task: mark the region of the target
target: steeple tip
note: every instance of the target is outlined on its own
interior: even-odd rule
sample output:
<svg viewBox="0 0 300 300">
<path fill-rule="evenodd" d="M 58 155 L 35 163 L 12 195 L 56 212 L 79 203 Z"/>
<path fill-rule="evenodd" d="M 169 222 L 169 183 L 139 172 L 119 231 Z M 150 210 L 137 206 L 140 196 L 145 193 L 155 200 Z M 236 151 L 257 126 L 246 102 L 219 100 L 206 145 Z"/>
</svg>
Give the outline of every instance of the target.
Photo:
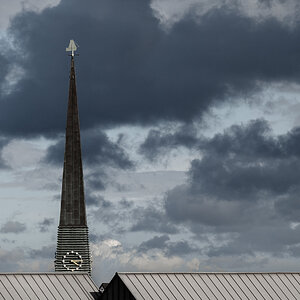
<svg viewBox="0 0 300 300">
<path fill-rule="evenodd" d="M 79 47 L 72 38 L 69 43 L 69 45 L 66 49 L 66 52 L 71 52 L 71 53 L 72 61 L 75 54 L 75 52 L 77 49 L 77 47 Z"/>
</svg>

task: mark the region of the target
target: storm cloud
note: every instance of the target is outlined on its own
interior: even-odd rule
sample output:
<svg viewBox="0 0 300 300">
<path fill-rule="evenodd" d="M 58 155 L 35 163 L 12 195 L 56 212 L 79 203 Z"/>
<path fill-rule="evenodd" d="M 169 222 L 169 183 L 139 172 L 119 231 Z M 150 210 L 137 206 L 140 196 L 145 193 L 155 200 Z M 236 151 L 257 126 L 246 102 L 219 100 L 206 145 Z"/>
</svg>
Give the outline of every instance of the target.
<svg viewBox="0 0 300 300">
<path fill-rule="evenodd" d="M 114 143 L 110 141 L 107 135 L 101 131 L 91 130 L 93 131 L 83 132 L 82 137 L 82 155 L 85 163 L 89 166 L 94 165 L 102 166 L 104 165 L 124 169 L 133 168 L 133 162 L 131 161 L 126 153 L 118 143 Z M 56 143 L 48 148 L 45 158 L 43 160 L 44 162 L 52 164 L 62 165 L 63 163 L 65 140 L 64 138 L 60 138 Z"/>
<path fill-rule="evenodd" d="M 289 28 L 275 19 L 270 18 L 258 23 L 253 19 L 243 15 L 232 9 L 225 8 L 212 10 L 198 22 L 197 15 L 189 14 L 174 25 L 170 31 L 166 32 L 161 29 L 158 19 L 154 16 L 149 1 L 130 0 L 125 6 L 121 0 L 109 1 L 105 0 L 101 1 L 89 0 L 86 4 L 78 1 L 63 0 L 58 6 L 46 9 L 40 13 L 24 11 L 12 20 L 9 30 L 10 37 L 15 41 L 9 64 L 16 64 L 23 70 L 24 75 L 9 94 L 1 96 L 2 106 L 0 117 L 1 132 L 8 135 L 48 135 L 60 133 L 64 127 L 68 79 L 68 60 L 64 52 L 64 47 L 71 36 L 80 44 L 80 56 L 77 60 L 79 101 L 82 129 L 91 128 L 97 125 L 112 126 L 123 124 L 148 124 L 164 120 L 176 120 L 187 122 L 199 116 L 213 106 L 238 96 L 255 92 L 265 83 L 283 80 L 299 81 L 299 40 L 300 27 Z M 9 67 L 5 58 L 6 51 L 1 63 L 5 70 Z"/>
<path fill-rule="evenodd" d="M 299 128 L 295 128 L 285 134 L 276 136 L 271 130 L 269 124 L 263 120 L 255 120 L 243 125 L 235 125 L 212 137 L 199 139 L 196 147 L 202 154 L 202 158 L 192 160 L 188 175 L 188 180 L 186 184 L 174 188 L 167 193 L 165 199 L 165 210 L 167 217 L 175 223 L 184 224 L 197 235 L 200 241 L 205 234 L 227 235 L 225 245 L 212 245 L 203 250 L 209 255 L 253 254 L 257 251 L 267 252 L 279 255 L 286 253 L 293 254 L 298 253 L 297 246 L 299 242 L 298 225 L 300 213 L 299 196 L 299 180 L 300 164 L 298 143 L 299 139 Z"/>
<path fill-rule="evenodd" d="M 144 142 L 140 145 L 139 150 L 140 153 L 145 156 L 148 160 L 153 161 L 159 157 L 163 155 L 168 155 L 169 151 L 175 149 L 179 147 L 193 148 L 198 145 L 199 141 L 197 137 L 197 129 L 193 125 L 189 124 L 190 125 L 184 125 L 177 129 L 175 129 L 175 132 L 169 132 L 174 128 L 151 129 L 148 134 Z"/>
</svg>

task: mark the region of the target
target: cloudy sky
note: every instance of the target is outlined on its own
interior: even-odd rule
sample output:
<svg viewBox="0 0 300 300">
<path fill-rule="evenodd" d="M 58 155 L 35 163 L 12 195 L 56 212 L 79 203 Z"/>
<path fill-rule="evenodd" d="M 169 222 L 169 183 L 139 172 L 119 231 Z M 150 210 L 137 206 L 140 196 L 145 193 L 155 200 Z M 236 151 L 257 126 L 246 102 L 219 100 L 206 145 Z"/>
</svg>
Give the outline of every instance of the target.
<svg viewBox="0 0 300 300">
<path fill-rule="evenodd" d="M 42 0 L 0 0 L 0 241 L 0 271 L 52 271 L 59 212 L 70 60 L 65 51 L 71 38 L 78 43 L 80 56 L 76 58 L 77 85 L 80 114 L 86 197 L 93 263 L 93 277 L 97 283 L 110 280 L 115 271 L 299 271 L 300 265 L 300 5 L 298 0 L 129 0 Z"/>
</svg>

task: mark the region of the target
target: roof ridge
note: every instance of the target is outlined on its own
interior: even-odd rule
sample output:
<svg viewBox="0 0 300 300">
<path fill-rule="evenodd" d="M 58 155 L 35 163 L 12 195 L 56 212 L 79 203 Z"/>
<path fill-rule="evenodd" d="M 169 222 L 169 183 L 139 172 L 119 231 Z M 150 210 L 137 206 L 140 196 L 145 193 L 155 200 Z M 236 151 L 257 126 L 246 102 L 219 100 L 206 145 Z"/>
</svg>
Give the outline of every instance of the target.
<svg viewBox="0 0 300 300">
<path fill-rule="evenodd" d="M 262 272 L 254 271 L 250 272 L 244 271 L 228 271 L 221 272 L 223 271 L 217 272 L 173 272 L 160 272 L 154 271 L 150 272 L 146 271 L 148 272 L 117 272 L 117 274 L 300 274 L 300 271 L 290 271 L 284 272 L 286 271 L 281 271 L 275 272 L 277 271 L 268 272 L 264 271 Z"/>
<path fill-rule="evenodd" d="M 32 272 L 28 271 L 30 272 L 0 272 L 0 275 L 22 275 L 20 274 L 28 275 L 32 274 L 33 275 L 56 275 L 54 276 L 61 275 L 89 275 L 89 277 L 91 277 L 88 272 L 75 272 L 77 273 L 65 272 Z"/>
</svg>

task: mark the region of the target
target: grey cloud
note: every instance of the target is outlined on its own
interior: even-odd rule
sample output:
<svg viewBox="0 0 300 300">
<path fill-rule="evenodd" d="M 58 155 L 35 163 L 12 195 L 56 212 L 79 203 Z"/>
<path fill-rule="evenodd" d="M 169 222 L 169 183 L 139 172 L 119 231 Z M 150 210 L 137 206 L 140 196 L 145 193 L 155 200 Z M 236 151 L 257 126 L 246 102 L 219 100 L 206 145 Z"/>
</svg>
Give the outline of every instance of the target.
<svg viewBox="0 0 300 300">
<path fill-rule="evenodd" d="M 208 153 L 212 152 L 220 157 L 232 155 L 238 155 L 246 159 L 249 157 L 258 157 L 263 158 L 283 156 L 284 152 L 280 143 L 277 139 L 272 136 L 272 132 L 268 123 L 262 119 L 256 119 L 258 120 L 253 120 L 246 124 L 238 125 L 234 125 L 227 129 L 225 129 L 223 133 L 217 134 L 211 139 L 204 139 L 199 143 L 198 148 Z"/>
<path fill-rule="evenodd" d="M 248 214 L 246 212 L 247 208 L 251 207 L 251 204 L 245 204 L 235 201 L 217 200 L 212 197 L 215 195 L 202 195 L 199 190 L 197 194 L 190 191 L 189 186 L 179 186 L 168 192 L 166 196 L 165 207 L 167 215 L 174 222 L 192 222 L 200 223 L 211 226 L 229 226 L 237 223 L 241 224 L 243 217 L 247 219 Z M 247 222 L 251 221 L 251 219 Z"/>
<path fill-rule="evenodd" d="M 121 234 L 128 230 L 127 228 L 128 224 L 131 220 L 131 215 L 130 208 L 126 206 L 120 205 L 120 203 L 115 203 L 105 199 L 104 197 L 97 195 L 91 195 L 93 198 L 93 202 L 89 205 L 92 205 L 98 209 L 93 210 L 91 215 L 96 222 L 102 223 L 109 227 L 109 231 L 107 234 L 102 232 L 101 239 L 105 236 L 107 239 L 111 238 L 111 234 L 114 233 Z"/>
<path fill-rule="evenodd" d="M 298 141 L 300 132 L 297 127 L 285 134 L 275 136 L 270 129 L 268 124 L 262 120 L 256 120 L 240 126 L 233 126 L 225 130 L 222 134 L 218 134 L 211 138 L 200 138 L 195 148 L 202 152 L 202 159 L 193 159 L 188 175 L 188 180 L 186 184 L 176 187 L 168 192 L 165 197 L 165 209 L 166 217 L 174 223 L 184 225 L 192 231 L 201 242 L 204 233 L 219 236 L 226 235 L 225 241 L 217 245 L 209 242 L 206 251 L 209 256 L 254 254 L 259 251 L 276 255 L 297 255 L 297 246 L 300 241 L 297 226 L 291 224 L 299 222 L 300 208 L 299 203 L 299 181 L 300 166 Z"/>
<path fill-rule="evenodd" d="M 184 240 L 176 242 L 171 242 L 167 244 L 166 254 L 170 256 L 175 256 L 173 255 L 182 256 L 187 255 L 192 253 L 195 252 L 200 252 L 199 248 L 195 246 L 191 246 L 189 242 L 187 241 L 182 241 Z"/>
<path fill-rule="evenodd" d="M 271 7 L 274 2 L 278 2 L 278 0 L 275 0 L 276 1 L 272 0 L 259 0 L 257 1 L 263 5 L 268 6 L 266 7 Z M 286 2 L 285 1 L 285 0 L 279 0 L 280 1 Z"/>
<path fill-rule="evenodd" d="M 46 245 L 48 246 L 44 246 L 40 249 L 31 249 L 29 252 L 29 257 L 33 259 L 37 260 L 37 258 L 43 258 L 54 259 L 52 258 L 56 255 L 55 254 L 56 245 Z"/>
<path fill-rule="evenodd" d="M 160 130 L 150 130 L 145 140 L 141 145 L 139 150 L 143 155 L 151 161 L 161 155 L 168 153 L 171 149 L 175 149 L 179 147 L 184 147 L 190 149 L 200 150 L 206 153 L 212 152 L 221 157 L 231 154 L 237 153 L 245 158 L 252 155 L 258 155 L 265 158 L 272 156 L 280 156 L 292 154 L 284 151 L 288 149 L 282 148 L 283 144 L 292 152 L 296 145 L 287 145 L 293 143 L 297 143 L 297 136 L 300 135 L 297 128 L 285 136 L 279 137 L 278 140 L 273 137 L 269 124 L 263 119 L 250 121 L 247 125 L 234 125 L 227 129 L 222 133 L 216 134 L 213 138 L 209 139 L 202 136 L 198 136 L 199 128 L 192 124 L 184 125 L 177 129 L 171 128 L 163 128 Z"/>
<path fill-rule="evenodd" d="M 94 195 L 89 194 L 85 194 L 85 201 L 87 206 L 91 206 L 98 205 L 99 203 L 97 197 L 92 196 Z"/>
<path fill-rule="evenodd" d="M 2 226 L 0 230 L 1 233 L 15 233 L 17 234 L 25 231 L 26 229 L 26 225 L 17 221 L 9 221 L 2 225 Z"/>
<path fill-rule="evenodd" d="M 250 121 L 247 125 L 233 126 L 210 139 L 200 138 L 196 148 L 203 153 L 202 159 L 195 159 L 191 162 L 191 166 L 189 172 L 189 186 L 179 187 L 170 194 L 170 197 L 177 198 L 173 194 L 181 194 L 187 192 L 187 198 L 197 198 L 197 195 L 201 195 L 199 201 L 204 201 L 208 199 L 235 201 L 239 202 L 245 200 L 252 201 L 257 201 L 266 196 L 282 196 L 294 189 L 299 184 L 298 175 L 300 168 L 299 153 L 298 146 L 299 132 L 298 127 L 286 134 L 274 137 L 266 121 L 262 120 Z"/>
<path fill-rule="evenodd" d="M 50 245 L 42 247 L 41 249 L 33 249 L 21 247 L 11 248 L 9 250 L 0 248 L 0 269 L 6 272 L 21 272 L 25 270 L 28 272 L 32 271 L 33 272 L 49 270 L 49 266 L 53 265 L 53 259 L 55 251 L 55 245 Z M 52 266 L 51 269 L 55 269 Z"/>
<path fill-rule="evenodd" d="M 40 232 L 45 232 L 49 230 L 49 227 L 53 225 L 54 223 L 54 218 L 44 218 L 44 220 L 38 223 L 40 224 L 38 224 Z"/>
<path fill-rule="evenodd" d="M 150 207 L 143 207 L 135 208 L 132 212 L 132 216 L 135 223 L 131 226 L 130 231 L 144 231 L 164 233 L 173 234 L 178 232 L 178 228 L 165 216 L 164 212 L 158 209 L 148 206 Z"/>
<path fill-rule="evenodd" d="M 22 261 L 23 261 L 26 256 L 25 251 L 21 248 L 15 248 L 11 250 L 10 251 L 2 249 L 0 249 L 0 268 L 1 270 L 5 270 L 5 272 L 16 272 L 18 269 L 18 263 Z"/>
<path fill-rule="evenodd" d="M 90 242 L 94 243 L 98 242 L 99 238 L 97 237 L 99 236 L 93 233 L 89 233 L 89 238 Z"/>
<path fill-rule="evenodd" d="M 153 249 L 158 249 L 162 250 L 169 256 L 180 255 L 178 256 L 186 255 L 199 250 L 195 247 L 190 246 L 189 242 L 185 241 L 180 241 L 174 242 L 170 241 L 170 237 L 167 235 L 162 235 L 160 236 L 155 236 L 147 241 L 143 242 L 139 245 L 138 250 L 140 252 L 146 252 Z"/>
<path fill-rule="evenodd" d="M 90 232 L 89 235 L 89 240 L 93 243 L 95 243 L 103 241 L 103 240 L 111 238 L 111 236 L 107 235 L 99 234 L 98 230 L 95 232 Z"/>
<path fill-rule="evenodd" d="M 0 169 L 8 169 L 9 167 L 5 161 L 2 156 L 2 152 L 3 148 L 11 141 L 9 139 L 4 137 L 0 137 Z M 0 77 L 1 79 L 1 74 Z"/>
<path fill-rule="evenodd" d="M 31 12 L 23 12 L 13 19 L 9 31 L 15 42 L 15 49 L 22 50 L 27 56 L 21 56 L 16 53 L 10 63 L 17 63 L 25 70 L 26 76 L 22 78 L 13 92 L 2 97 L 2 106 L 0 114 L 0 128 L 5 135 L 53 135 L 64 130 L 66 101 L 62 104 L 67 97 L 68 63 L 64 53 L 64 48 L 69 38 L 73 37 L 80 45 L 80 57 L 77 63 L 79 100 L 81 123 L 83 129 L 94 128 L 99 125 L 112 126 L 123 124 L 152 124 L 157 121 L 166 120 L 175 120 L 189 122 L 217 103 L 227 101 L 241 94 L 246 95 L 257 91 L 261 86 L 256 83 L 285 80 L 298 81 L 300 68 L 299 63 L 299 26 L 288 28 L 275 20 L 270 18 L 258 23 L 254 20 L 241 15 L 238 10 L 216 9 L 201 18 L 201 22 L 197 22 L 197 18 L 192 12 L 177 24 L 167 33 L 161 30 L 158 20 L 154 17 L 148 1 L 129 0 L 125 7 L 121 0 L 111 1 L 106 0 L 102 1 L 91 0 L 87 2 L 64 0 L 56 7 L 47 9 L 39 14 Z"/>
<path fill-rule="evenodd" d="M 85 175 L 85 181 L 87 194 L 91 191 L 100 190 L 104 190 L 107 184 L 108 176 L 105 168 L 110 167 L 124 169 L 130 169 L 134 168 L 134 162 L 130 159 L 125 151 L 118 142 L 114 143 L 110 141 L 107 135 L 101 131 L 95 130 L 90 130 L 81 132 L 83 165 L 91 168 L 93 170 Z M 50 146 L 47 150 L 46 156 L 43 158 L 43 162 L 49 164 L 53 164 L 63 167 L 64 149 L 64 145 L 65 143 L 64 138 L 60 138 L 55 144 Z M 96 202 L 90 197 L 87 202 L 88 205 Z"/>
<path fill-rule="evenodd" d="M 210 139 L 203 136 L 198 136 L 196 127 L 191 124 L 183 126 L 176 130 L 172 129 L 168 133 L 168 128 L 160 130 L 150 130 L 145 140 L 140 147 L 140 152 L 145 155 L 148 159 L 153 160 L 158 156 L 169 152 L 169 150 L 182 147 L 199 150 L 206 153 L 212 152 L 220 157 L 237 154 L 245 159 L 249 157 L 258 155 L 262 158 L 275 157 L 281 157 L 300 153 L 300 145 L 298 145 L 298 136 L 300 136 L 300 131 L 297 127 L 285 135 L 274 138 L 269 124 L 262 119 L 250 121 L 247 125 L 234 125 L 229 128 L 225 129 L 223 133 L 216 134 L 214 137 Z"/>
<path fill-rule="evenodd" d="M 123 198 L 119 201 L 119 205 L 123 208 L 131 208 L 133 205 L 133 201 L 130 201 L 125 198 Z"/>
<path fill-rule="evenodd" d="M 4 243 L 10 243 L 14 244 L 16 241 L 17 240 L 12 240 L 5 238 L 4 238 L 0 240 Z"/>
<path fill-rule="evenodd" d="M 229 223 L 235 214 L 240 213 L 241 206 L 248 209 L 249 205 L 269 197 L 276 197 L 288 195 L 300 182 L 297 175 L 300 171 L 298 139 L 299 131 L 297 127 L 285 135 L 274 137 L 267 123 L 262 120 L 256 120 L 240 126 L 233 126 L 210 139 L 200 138 L 197 147 L 203 154 L 202 159 L 194 159 L 189 170 L 189 185 L 178 187 L 168 193 L 166 200 L 166 208 L 175 215 L 180 216 L 180 199 L 187 199 L 185 205 L 188 218 L 195 219 L 202 214 L 204 219 L 216 220 L 204 212 L 206 208 L 214 214 L 224 211 L 219 221 L 228 218 Z M 216 205 L 221 211 L 210 209 Z M 250 204 L 240 204 L 248 200 Z"/>
<path fill-rule="evenodd" d="M 124 169 L 133 168 L 133 163 L 128 157 L 124 150 L 116 143 L 111 142 L 106 134 L 100 131 L 94 130 L 84 131 L 81 133 L 82 145 L 82 153 L 84 161 L 87 165 L 94 165 L 103 166 L 103 165 L 121 168 Z M 44 158 L 44 162 L 57 164 L 62 165 L 63 164 L 64 150 L 64 146 L 65 142 L 63 137 L 57 141 L 57 143 L 49 147 L 47 151 L 46 157 Z"/>
<path fill-rule="evenodd" d="M 120 200 L 111 202 L 98 195 L 92 195 L 93 198 L 92 205 L 98 208 L 92 211 L 92 215 L 95 221 L 103 223 L 110 228 L 110 232 L 118 234 L 143 231 L 148 232 L 153 232 L 169 234 L 179 233 L 179 228 L 174 224 L 171 221 L 166 215 L 163 209 L 157 206 L 155 208 L 152 203 L 145 206 L 139 206 L 133 201 L 129 201 L 123 198 Z M 158 203 L 158 199 L 157 201 L 153 201 L 153 203 Z M 160 202 L 158 206 L 162 206 Z"/>
<path fill-rule="evenodd" d="M 217 134 L 212 138 L 198 137 L 194 131 L 184 131 L 180 129 L 178 133 L 166 134 L 151 131 L 141 147 L 145 155 L 151 159 L 165 151 L 181 146 L 197 150 L 203 155 L 202 159 L 193 159 L 189 172 L 191 194 L 200 192 L 204 198 L 206 195 L 229 200 L 237 200 L 241 199 L 253 201 L 266 193 L 283 195 L 299 184 L 298 174 L 300 170 L 299 156 L 300 152 L 300 128 L 295 128 L 286 134 L 278 136 L 274 136 L 268 123 L 263 120 L 253 120 L 247 124 L 238 126 L 234 125 L 227 129 L 223 133 Z"/>
<path fill-rule="evenodd" d="M 150 249 L 164 249 L 166 246 L 166 242 L 170 240 L 169 236 L 167 235 L 164 235 L 160 236 L 155 236 L 151 239 L 141 243 L 138 249 L 141 252 L 146 252 Z"/>
<path fill-rule="evenodd" d="M 300 161 L 295 159 L 290 159 L 278 161 L 274 160 L 268 162 L 257 159 L 251 162 L 244 162 L 238 158 L 234 159 L 225 159 L 213 157 L 205 157 L 201 160 L 193 160 L 191 164 L 190 173 L 190 177 L 192 181 L 191 192 L 196 193 L 200 192 L 204 195 L 214 196 L 219 199 L 230 200 L 256 201 L 266 194 L 279 196 L 285 194 L 292 188 L 299 184 L 299 179 L 296 177 L 300 170 Z"/>
<path fill-rule="evenodd" d="M 83 153 L 85 160 L 88 164 L 93 164 L 97 163 L 100 165 L 106 165 L 126 169 L 133 167 L 133 163 L 128 157 L 126 153 L 118 143 L 114 143 L 109 140 L 107 135 L 101 132 L 91 131 L 83 135 L 82 142 Z"/>
<path fill-rule="evenodd" d="M 300 205 L 299 200 L 300 190 L 298 186 L 289 190 L 289 193 L 286 194 L 278 199 L 275 204 L 275 209 L 285 218 L 289 221 L 294 222 L 300 222 Z"/>
<path fill-rule="evenodd" d="M 298 258 L 299 256 L 300 258 L 300 247 L 298 243 L 297 245 L 293 245 L 288 248 L 288 249 L 292 256 L 294 256 Z"/>
<path fill-rule="evenodd" d="M 52 200 L 55 201 L 60 201 L 61 199 L 61 195 L 59 194 L 57 194 L 53 196 Z"/>
<path fill-rule="evenodd" d="M 286 3 L 291 1 L 289 0 L 259 0 L 257 1 L 263 5 L 267 6 L 269 8 L 273 5 L 277 3 Z"/>
<path fill-rule="evenodd" d="M 211 139 L 200 143 L 199 148 L 204 154 L 203 159 L 192 161 L 189 173 L 191 180 L 191 187 L 194 192 L 198 189 L 204 194 L 214 195 L 215 197 L 230 200 L 237 200 L 241 199 L 253 201 L 265 196 L 265 193 L 278 196 L 287 193 L 296 187 L 300 182 L 297 175 L 300 170 L 299 149 L 299 129 L 295 128 L 286 134 L 277 137 L 273 135 L 266 121 L 260 120 L 250 121 L 247 125 L 237 126 L 233 126 L 222 134 L 217 135 Z"/>
<path fill-rule="evenodd" d="M 214 236 L 220 243 L 217 244 L 208 242 L 208 246 L 198 250 L 210 256 L 234 255 L 238 256 L 248 254 L 253 255 L 257 252 L 262 252 L 280 256 L 291 253 L 290 248 L 296 246 L 299 242 L 299 228 L 293 229 L 290 224 L 290 219 L 286 220 L 281 211 L 276 208 L 276 203 L 279 201 L 277 197 L 271 198 L 267 197 L 258 201 L 246 202 L 242 199 L 233 201 L 227 200 L 215 200 L 213 196 L 205 198 L 200 193 L 191 195 L 188 188 L 181 191 L 174 190 L 174 194 L 169 194 L 166 201 L 166 214 L 175 223 L 181 223 L 195 233 L 197 241 L 203 241 L 203 235 Z M 182 202 L 178 199 L 186 199 Z M 222 234 L 226 236 L 221 239 Z"/>
<path fill-rule="evenodd" d="M 168 129 L 156 130 L 153 129 L 149 131 L 148 135 L 144 142 L 140 145 L 139 152 L 145 156 L 148 160 L 152 161 L 156 159 L 160 155 L 169 153 L 169 150 L 175 149 L 181 146 L 189 148 L 194 148 L 198 143 L 196 128 L 191 125 L 184 125 L 177 130 L 173 133 L 168 131 Z"/>
<path fill-rule="evenodd" d="M 86 193 L 85 197 L 86 205 L 89 206 L 97 206 L 103 208 L 107 208 L 111 206 L 112 206 L 112 204 L 111 202 L 104 199 L 104 197 L 100 196 L 96 196 L 90 193 Z"/>
<path fill-rule="evenodd" d="M 94 169 L 95 170 L 91 173 L 86 175 L 85 177 L 85 181 L 87 188 L 87 190 L 94 191 L 104 190 L 107 184 L 107 175 L 105 171 L 104 170 Z"/>
<path fill-rule="evenodd" d="M 244 159 L 255 158 L 255 157 L 266 160 L 279 158 L 280 159 L 295 157 L 300 157 L 300 144 L 299 140 L 300 136 L 300 127 L 295 127 L 285 134 L 277 136 L 274 136 L 270 127 L 267 121 L 263 119 L 257 119 L 243 125 L 234 125 L 227 129 L 221 134 L 216 134 L 213 138 L 200 141 L 198 148 L 207 153 L 212 151 L 220 156 L 238 155 Z"/>
<path fill-rule="evenodd" d="M 230 241 L 225 245 L 218 247 L 211 247 L 207 253 L 209 256 L 228 255 L 240 255 L 247 254 L 254 255 L 256 251 L 274 254 L 272 255 L 281 256 L 293 253 L 292 249 L 296 249 L 299 242 L 299 228 L 293 229 L 292 230 L 289 225 L 278 218 L 272 222 L 268 220 L 262 224 L 253 224 L 253 226 L 249 226 L 240 232 L 238 236 Z"/>
<path fill-rule="evenodd" d="M 0 93 L 0 97 L 3 92 L 3 88 L 4 88 L 3 84 L 5 84 L 5 77 L 6 75 L 9 71 L 10 66 L 8 58 L 3 55 L 2 53 L 4 49 L 3 48 L 4 46 L 2 45 L 6 45 L 6 44 L 3 38 L 1 39 L 0 58 L 0 67 L 1 65 L 0 72 L 0 77 L 2 81 L 2 86 L 0 86 L 1 88 Z"/>
<path fill-rule="evenodd" d="M 48 147 L 46 154 L 47 155 L 43 158 L 43 162 L 52 164 L 61 165 L 61 166 L 63 165 L 64 153 L 64 147 L 65 143 L 64 139 L 61 138 L 54 144 Z"/>
<path fill-rule="evenodd" d="M 156 208 L 150 206 L 144 207 L 136 206 L 131 202 L 123 199 L 116 203 L 108 201 L 101 197 L 97 196 L 93 205 L 98 207 L 98 209 L 92 212 L 95 221 L 103 223 L 110 228 L 110 232 L 121 234 L 125 232 L 136 232 L 140 231 L 155 232 L 172 234 L 178 232 L 178 228 L 166 218 L 164 212 Z"/>
</svg>

